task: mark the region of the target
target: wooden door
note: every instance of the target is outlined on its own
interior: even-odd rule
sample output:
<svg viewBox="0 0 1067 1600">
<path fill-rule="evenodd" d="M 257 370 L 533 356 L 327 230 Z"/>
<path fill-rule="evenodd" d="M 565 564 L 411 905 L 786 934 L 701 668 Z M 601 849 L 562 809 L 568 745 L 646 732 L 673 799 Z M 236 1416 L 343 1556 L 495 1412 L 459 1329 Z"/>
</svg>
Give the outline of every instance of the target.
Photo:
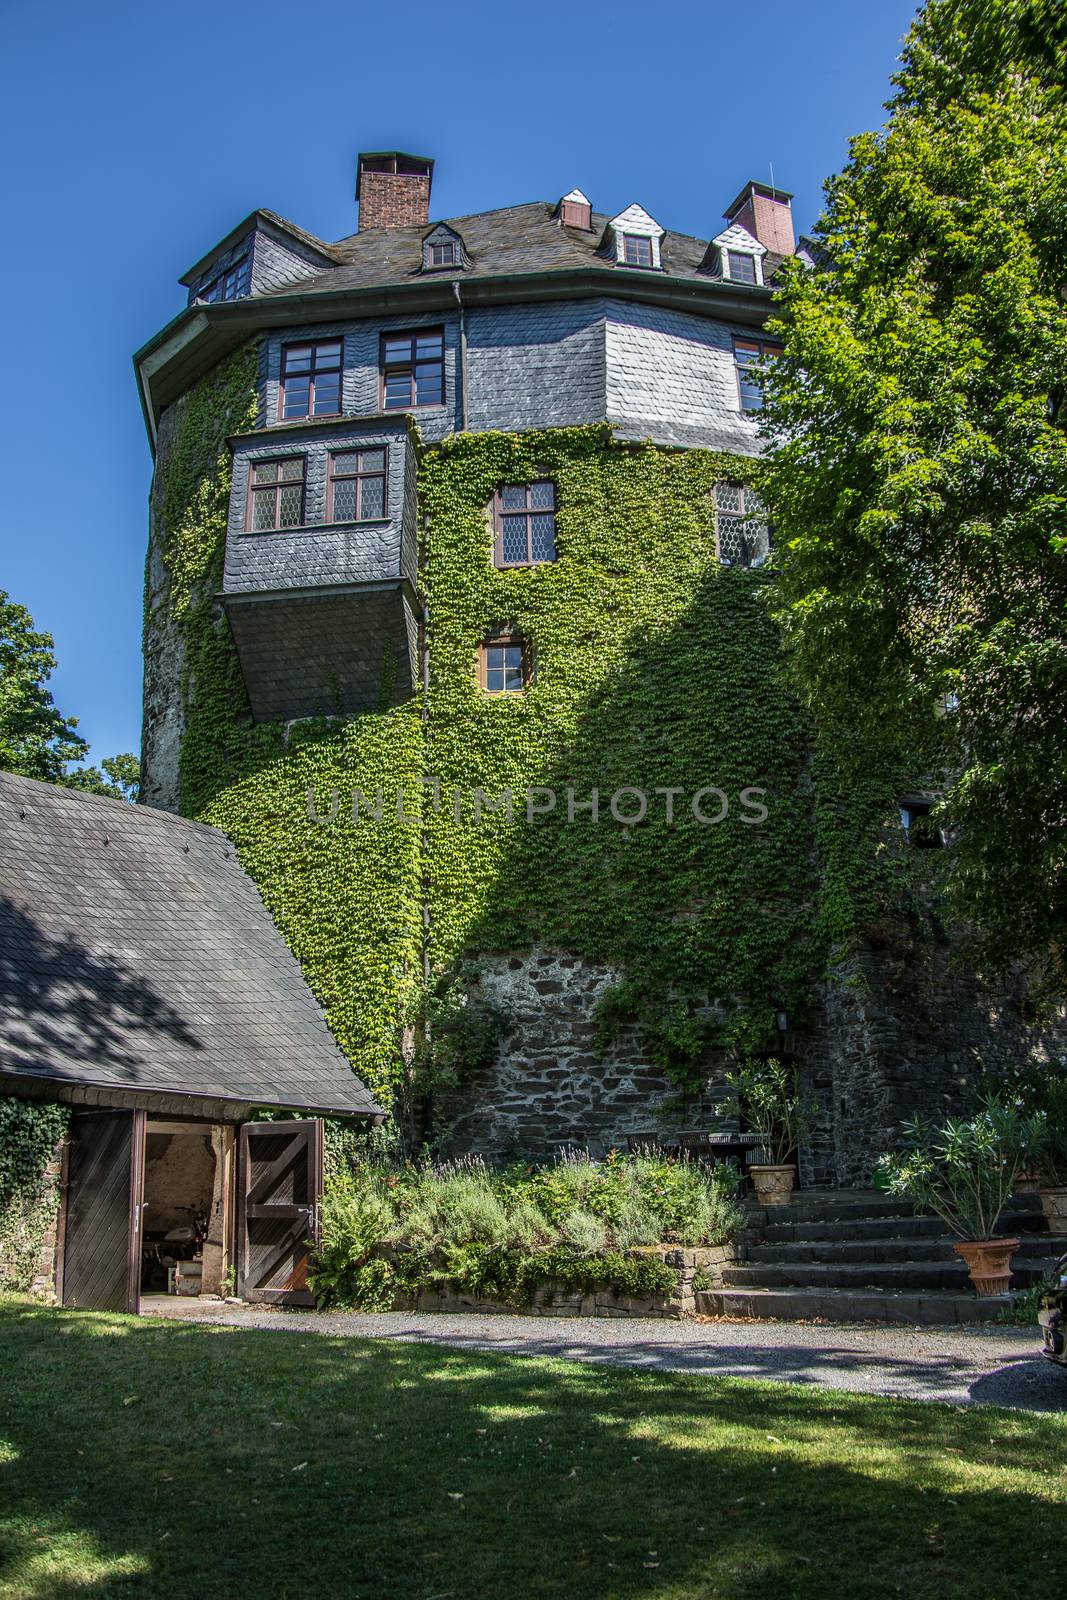
<svg viewBox="0 0 1067 1600">
<path fill-rule="evenodd" d="M 241 1130 L 238 1293 L 246 1300 L 310 1306 L 315 1302 L 307 1284 L 311 1240 L 317 1237 L 318 1207 L 322 1189 L 322 1120 L 309 1120 L 244 1124 Z"/>
<path fill-rule="evenodd" d="M 77 1112 L 71 1119 L 68 1152 L 60 1294 L 62 1305 L 87 1309 L 138 1312 L 140 1303 L 141 1231 L 145 1113 L 141 1111 Z"/>
</svg>

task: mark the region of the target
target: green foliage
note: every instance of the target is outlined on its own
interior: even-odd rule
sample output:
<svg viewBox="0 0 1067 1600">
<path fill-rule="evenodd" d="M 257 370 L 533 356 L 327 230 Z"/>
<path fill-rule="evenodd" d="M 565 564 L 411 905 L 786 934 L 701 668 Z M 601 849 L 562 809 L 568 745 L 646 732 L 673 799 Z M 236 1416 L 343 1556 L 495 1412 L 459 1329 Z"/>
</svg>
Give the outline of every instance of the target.
<svg viewBox="0 0 1067 1600">
<path fill-rule="evenodd" d="M 865 763 L 892 748 L 910 748 L 928 773 L 950 773 L 943 819 L 953 829 L 950 850 L 938 853 L 957 910 L 978 921 L 988 964 L 1004 967 L 1024 956 L 1065 965 L 1060 941 L 1067 910 L 1067 715 L 1067 661 L 1062 627 L 1067 600 L 1067 389 L 1067 309 L 1062 292 L 1067 264 L 1067 43 L 1062 8 L 1040 0 L 931 0 L 909 34 L 885 131 L 855 138 L 848 167 L 828 184 L 826 211 L 816 231 L 820 271 L 788 270 L 775 326 L 785 345 L 768 383 L 766 422 L 774 449 L 764 484 L 785 558 L 778 607 L 796 666 L 821 725 L 860 728 Z"/>
<path fill-rule="evenodd" d="M 633 1295 L 664 1293 L 675 1277 L 658 1259 L 624 1253 L 658 1243 L 723 1244 L 736 1237 L 744 1219 L 734 1203 L 738 1178 L 732 1168 L 705 1169 L 659 1156 L 623 1156 L 615 1152 L 601 1163 L 575 1158 L 537 1171 L 518 1167 L 496 1172 L 475 1158 L 446 1166 L 333 1165 L 322 1207 L 322 1234 L 310 1280 L 320 1306 L 383 1310 L 399 1295 L 417 1296 L 420 1290 L 448 1284 L 463 1291 L 518 1304 L 528 1303 L 535 1290 L 549 1280 L 571 1291 L 607 1288 Z"/>
<path fill-rule="evenodd" d="M 815 976 L 898 887 L 892 861 L 877 854 L 879 831 L 893 813 L 895 771 L 877 763 L 861 785 L 851 781 L 833 738 L 810 765 L 811 725 L 795 699 L 780 656 L 767 575 L 723 569 L 715 557 L 714 483 L 758 478 L 760 463 L 706 452 L 620 446 L 600 427 L 462 437 L 422 455 L 419 493 L 430 520 L 423 574 L 430 612 L 428 703 L 292 725 L 253 725 L 228 627 L 213 598 L 220 587 L 231 470 L 224 439 L 255 421 L 255 353 L 241 352 L 179 402 L 161 458 L 158 535 L 171 578 L 167 619 L 185 635 L 181 809 L 229 833 L 351 1061 L 385 1104 L 397 1107 L 490 1061 L 510 1021 L 477 985 L 478 953 L 545 942 L 609 964 L 621 977 L 602 1008 L 601 1039 L 637 1019 L 652 1059 L 685 1087 L 701 1082 L 709 1044 L 762 1048 L 781 1006 L 801 1016 Z M 528 825 L 521 798 L 528 783 L 601 791 L 604 805 L 617 787 L 697 789 L 715 783 L 733 798 L 726 821 L 701 827 L 682 800 L 672 825 L 661 797 L 637 825 L 566 823 L 565 812 Z M 498 484 L 546 474 L 558 483 L 560 561 L 530 570 L 494 568 L 485 511 Z M 514 620 L 537 647 L 538 680 L 525 696 L 488 697 L 474 684 L 474 652 L 488 628 Z M 449 788 L 497 794 L 510 785 L 521 796 L 517 814 L 454 815 Z M 768 822 L 744 823 L 737 797 L 746 786 L 767 789 Z M 372 795 L 380 785 L 388 802 L 382 820 L 348 810 L 353 788 Z M 445 803 L 435 810 L 422 779 L 439 778 Z M 403 789 L 406 821 L 391 810 L 396 790 Z"/>
<path fill-rule="evenodd" d="M 133 803 L 137 802 L 140 786 L 140 762 L 137 756 L 131 753 L 125 753 L 117 756 L 103 759 L 100 767 L 83 767 L 68 773 L 64 780 L 65 786 Z"/>
<path fill-rule="evenodd" d="M 46 1168 L 66 1130 L 70 1116 L 66 1108 L 56 1104 L 4 1097 L 0 1099 L 0 1289 L 25 1290 L 31 1286 L 43 1237 L 56 1218 L 59 1197 L 56 1184 L 45 1176 Z"/>
<path fill-rule="evenodd" d="M 993 1095 L 1012 1105 L 1023 1115 L 1038 1118 L 1040 1126 L 1032 1158 L 1045 1183 L 1054 1186 L 1067 1184 L 1067 1057 L 1048 1060 L 1030 1059 L 1002 1069 L 982 1080 L 979 1091 L 983 1096 Z"/>
<path fill-rule="evenodd" d="M 721 1109 L 723 1116 L 731 1120 L 742 1119 L 749 1131 L 759 1136 L 761 1157 L 772 1165 L 784 1165 L 795 1160 L 798 1147 L 805 1134 L 817 1107 L 814 1102 L 800 1093 L 796 1068 L 775 1058 L 746 1061 L 726 1076 L 733 1096 Z"/>
<path fill-rule="evenodd" d="M 684 1086 L 699 1082 L 708 1044 L 762 1047 L 783 1004 L 799 1014 L 831 948 L 864 921 L 878 886 L 862 874 L 874 856 L 878 830 L 892 814 L 895 773 L 876 763 L 865 785 L 852 785 L 834 759 L 834 740 L 817 773 L 808 766 L 812 729 L 791 693 L 770 611 L 773 583 L 764 574 L 722 568 L 716 559 L 714 489 L 718 479 L 758 480 L 761 464 L 705 451 L 674 452 L 618 445 L 599 427 L 526 434 L 461 436 L 425 456 L 419 489 L 431 522 L 424 571 L 430 610 L 430 673 L 426 769 L 441 780 L 447 803 L 426 817 L 430 896 L 430 956 L 435 971 L 447 971 L 465 950 L 524 949 L 537 940 L 600 960 L 620 971 L 620 983 L 601 1006 L 601 1044 L 636 1017 L 652 1059 Z M 557 484 L 559 561 L 530 569 L 497 570 L 485 511 L 498 484 L 548 476 Z M 687 798 L 708 783 L 734 797 L 726 821 L 701 827 L 682 799 L 670 824 L 662 796 L 634 826 L 566 819 L 566 789 L 584 800 L 598 788 L 603 809 L 616 788 L 681 788 Z M 516 623 L 536 651 L 537 681 L 521 696 L 485 696 L 475 684 L 473 665 L 479 640 L 500 623 Z M 447 793 L 478 788 L 493 796 L 510 787 L 518 798 L 514 816 L 486 811 L 477 823 L 467 803 L 458 824 Z M 553 786 L 561 796 L 556 812 L 528 822 L 523 804 L 528 785 Z M 766 789 L 769 817 L 761 827 L 743 821 L 737 795 L 749 786 Z M 815 828 L 829 868 L 823 895 L 813 865 Z"/>
<path fill-rule="evenodd" d="M 939 1128 L 919 1117 L 902 1122 L 903 1150 L 881 1157 L 879 1167 L 887 1194 L 911 1201 L 920 1214 L 939 1216 L 960 1239 L 985 1240 L 994 1237 L 999 1218 L 1012 1193 L 1020 1170 L 1032 1158 L 1041 1134 L 1041 1120 L 991 1096 L 971 1119 L 950 1118 Z"/>
<path fill-rule="evenodd" d="M 0 590 L 0 769 L 45 781 L 60 782 L 69 762 L 84 759 L 89 747 L 76 731 L 77 718 L 65 718 L 55 706 L 52 694 L 45 686 L 56 666 L 53 635 L 35 629 L 29 610 L 11 600 L 6 591 Z"/>
<path fill-rule="evenodd" d="M 475 1245 L 458 1249 L 450 1256 L 447 1280 L 454 1287 L 473 1296 L 519 1306 L 531 1304 L 536 1291 L 548 1284 L 564 1292 L 590 1294 L 599 1290 L 623 1296 L 638 1297 L 669 1295 L 676 1282 L 675 1270 L 655 1256 L 627 1256 L 610 1249 L 599 1254 L 577 1253 L 561 1245 L 532 1252 L 523 1252 L 503 1246 Z"/>
<path fill-rule="evenodd" d="M 386 815 L 380 824 L 343 809 L 336 825 L 326 826 L 309 816 L 309 790 L 316 810 L 328 815 L 334 787 L 346 808 L 353 787 L 372 794 L 380 784 L 388 796 L 401 784 L 414 791 L 422 768 L 421 721 L 415 704 L 340 721 L 327 718 L 299 724 L 288 733 L 280 724 L 253 725 L 232 640 L 213 598 L 220 586 L 232 471 L 225 438 L 255 424 L 257 357 L 251 349 L 238 354 L 186 395 L 161 461 L 162 485 L 159 506 L 162 549 L 170 578 L 169 619 L 184 631 L 186 657 L 181 696 L 187 725 L 181 753 L 181 809 L 228 832 L 354 1067 L 387 1103 L 404 1088 L 410 1066 L 401 1048 L 401 1026 L 421 982 L 421 913 L 418 901 L 418 827 Z M 417 816 L 417 801 L 411 797 L 406 809 Z"/>
</svg>

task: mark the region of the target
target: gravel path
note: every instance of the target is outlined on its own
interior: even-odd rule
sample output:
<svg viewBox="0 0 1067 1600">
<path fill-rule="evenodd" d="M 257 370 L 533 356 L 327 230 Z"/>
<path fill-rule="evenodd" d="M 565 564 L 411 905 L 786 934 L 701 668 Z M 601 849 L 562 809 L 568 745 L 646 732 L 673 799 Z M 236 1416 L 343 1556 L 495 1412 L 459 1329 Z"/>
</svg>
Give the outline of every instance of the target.
<svg viewBox="0 0 1067 1600">
<path fill-rule="evenodd" d="M 145 1314 L 238 1327 L 446 1344 L 458 1348 L 527 1356 L 543 1356 L 654 1369 L 818 1385 L 836 1389 L 958 1404 L 978 1403 L 1067 1414 L 1067 1371 L 1053 1366 L 1040 1357 L 1038 1331 L 983 1327 L 919 1328 L 900 1326 L 710 1322 L 625 1319 L 584 1319 L 436 1313 L 314 1313 L 160 1297 L 145 1298 Z"/>
</svg>

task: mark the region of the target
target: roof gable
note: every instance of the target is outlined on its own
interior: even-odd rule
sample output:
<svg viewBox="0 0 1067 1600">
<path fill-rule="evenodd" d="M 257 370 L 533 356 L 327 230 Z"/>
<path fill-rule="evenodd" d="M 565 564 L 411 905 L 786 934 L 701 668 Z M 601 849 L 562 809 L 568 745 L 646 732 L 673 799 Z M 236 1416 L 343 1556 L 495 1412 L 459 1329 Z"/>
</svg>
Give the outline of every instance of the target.
<svg viewBox="0 0 1067 1600">
<path fill-rule="evenodd" d="M 228 838 L 217 830 L 164 812 L 0 773 L 0 1079 L 6 1087 L 40 1093 L 44 1083 L 60 1099 L 96 1093 L 194 1100 L 240 1108 L 265 1105 L 380 1118 L 381 1112 L 350 1067 Z"/>
</svg>

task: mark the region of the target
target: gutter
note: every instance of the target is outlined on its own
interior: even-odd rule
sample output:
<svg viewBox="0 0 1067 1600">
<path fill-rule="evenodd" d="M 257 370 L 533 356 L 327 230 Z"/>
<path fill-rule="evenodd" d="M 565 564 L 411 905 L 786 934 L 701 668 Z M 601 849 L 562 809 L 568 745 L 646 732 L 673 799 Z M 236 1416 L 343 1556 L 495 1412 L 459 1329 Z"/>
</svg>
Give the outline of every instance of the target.
<svg viewBox="0 0 1067 1600">
<path fill-rule="evenodd" d="M 461 423 L 457 431 L 466 431 L 468 427 L 469 410 L 468 405 L 468 386 L 467 377 L 468 369 L 465 312 L 459 280 L 454 278 L 453 283 L 454 294 L 459 310 L 459 332 L 460 336 L 459 357 L 459 372 L 461 403 Z"/>
</svg>

